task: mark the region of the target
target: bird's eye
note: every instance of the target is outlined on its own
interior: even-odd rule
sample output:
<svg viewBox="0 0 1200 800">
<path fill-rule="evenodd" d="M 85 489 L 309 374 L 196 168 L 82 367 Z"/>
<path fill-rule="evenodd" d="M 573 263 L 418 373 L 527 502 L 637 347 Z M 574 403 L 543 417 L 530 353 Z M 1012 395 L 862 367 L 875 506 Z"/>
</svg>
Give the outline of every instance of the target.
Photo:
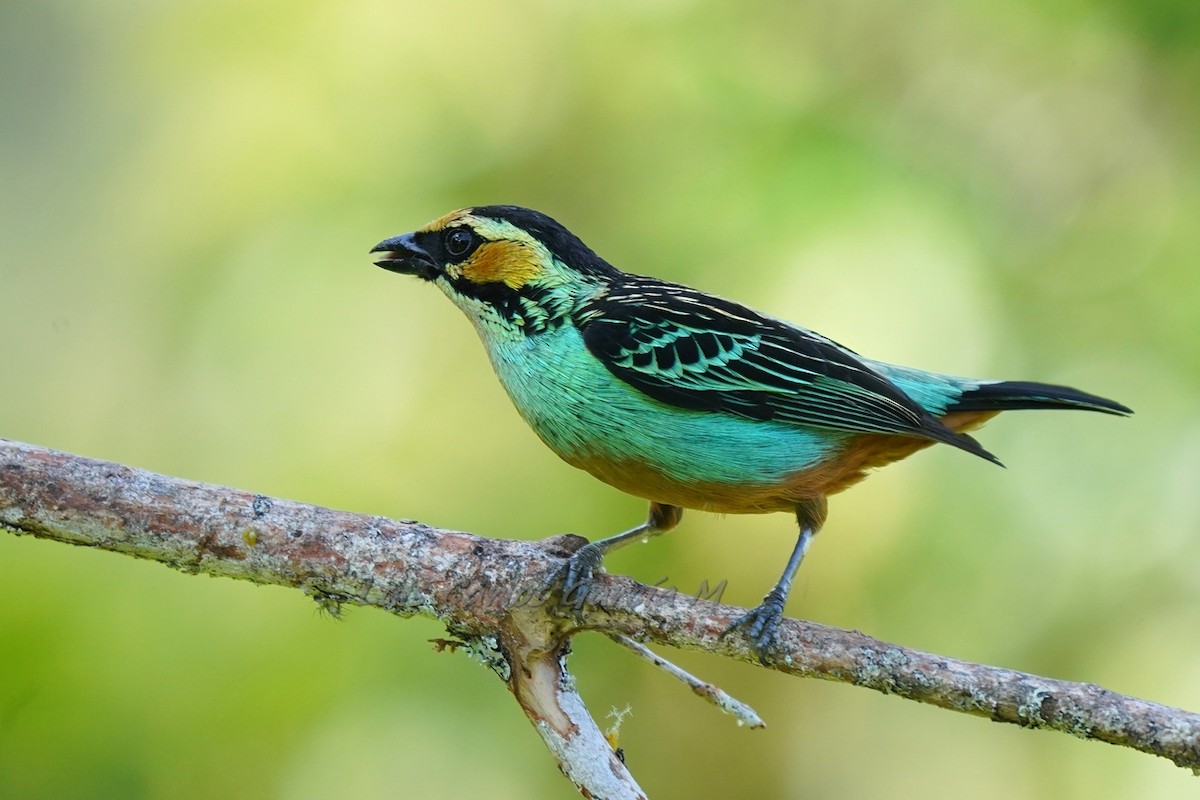
<svg viewBox="0 0 1200 800">
<path fill-rule="evenodd" d="M 450 229 L 444 240 L 444 245 L 447 252 L 454 257 L 460 257 L 466 254 L 471 248 L 475 239 L 474 235 L 467 229 L 460 227 Z"/>
</svg>

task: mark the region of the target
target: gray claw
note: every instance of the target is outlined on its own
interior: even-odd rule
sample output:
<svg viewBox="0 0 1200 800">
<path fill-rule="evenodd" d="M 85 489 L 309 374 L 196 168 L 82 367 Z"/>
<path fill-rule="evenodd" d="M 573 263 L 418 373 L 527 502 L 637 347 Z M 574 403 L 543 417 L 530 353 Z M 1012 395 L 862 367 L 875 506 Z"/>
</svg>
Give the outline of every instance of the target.
<svg viewBox="0 0 1200 800">
<path fill-rule="evenodd" d="M 570 557 L 567 563 L 565 577 L 562 584 L 562 596 L 564 604 L 574 607 L 576 611 L 581 610 L 586 600 L 594 574 L 600 567 L 604 554 L 603 550 L 594 543 L 589 543 L 578 550 Z"/>
<path fill-rule="evenodd" d="M 725 635 L 736 628 L 745 627 L 747 636 L 756 655 L 761 663 L 767 663 L 767 654 L 774 642 L 778 628 L 783 617 L 784 599 L 771 591 L 758 606 L 734 621 L 722 635 Z"/>
</svg>

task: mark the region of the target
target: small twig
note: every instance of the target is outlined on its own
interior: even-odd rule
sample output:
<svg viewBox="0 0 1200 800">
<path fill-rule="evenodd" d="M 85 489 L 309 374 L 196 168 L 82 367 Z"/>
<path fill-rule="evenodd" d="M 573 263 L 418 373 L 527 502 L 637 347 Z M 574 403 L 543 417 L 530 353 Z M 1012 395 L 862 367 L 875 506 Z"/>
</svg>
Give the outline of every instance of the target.
<svg viewBox="0 0 1200 800">
<path fill-rule="evenodd" d="M 587 709 L 566 668 L 567 645 L 545 614 L 536 609 L 514 613 L 501 638 L 507 651 L 507 664 L 511 666 L 507 679 L 509 688 L 564 774 L 587 797 L 621 800 L 645 800 L 645 795 Z"/>
<path fill-rule="evenodd" d="M 642 658 L 685 684 L 696 694 L 714 705 L 719 709 L 735 718 L 739 726 L 745 725 L 753 729 L 765 728 L 766 724 L 752 708 L 733 697 L 715 685 L 699 679 L 666 659 L 658 655 L 642 644 L 624 635 L 608 633 L 609 638 L 627 648 Z"/>
</svg>

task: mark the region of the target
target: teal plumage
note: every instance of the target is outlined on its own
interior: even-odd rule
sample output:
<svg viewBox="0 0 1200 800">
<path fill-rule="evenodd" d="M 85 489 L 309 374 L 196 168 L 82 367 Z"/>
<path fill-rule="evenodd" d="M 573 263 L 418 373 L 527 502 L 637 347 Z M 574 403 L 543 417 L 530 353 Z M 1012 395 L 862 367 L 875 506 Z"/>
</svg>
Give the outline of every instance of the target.
<svg viewBox="0 0 1200 800">
<path fill-rule="evenodd" d="M 672 408 L 631 388 L 594 359 L 578 357 L 585 350 L 580 332 L 573 326 L 565 326 L 545 335 L 513 341 L 488 341 L 485 346 L 497 374 L 521 416 L 556 454 L 573 465 L 598 459 L 646 462 L 678 482 L 775 485 L 789 474 L 820 462 L 836 443 L 850 434 L 837 431 L 821 431 L 783 423 L 751 420 L 731 415 Z M 737 513 L 731 509 L 712 507 L 703 510 Z M 631 420 L 654 420 L 651 424 L 631 424 Z"/>
<path fill-rule="evenodd" d="M 955 377 L 867 359 L 821 335 L 694 289 L 616 270 L 550 217 L 515 206 L 487 206 L 453 212 L 412 233 L 385 240 L 374 248 L 379 266 L 433 282 L 465 313 L 480 335 L 496 372 L 518 411 L 546 444 L 563 459 L 614 486 L 651 501 L 648 521 L 628 531 L 583 547 L 570 560 L 562 584 L 564 598 L 580 605 L 606 551 L 672 529 L 686 507 L 734 514 L 786 510 L 795 512 L 801 532 L 781 579 L 758 606 L 730 627 L 744 627 L 760 657 L 766 659 L 795 573 L 826 513 L 826 497 L 847 488 L 872 470 L 940 441 L 999 464 L 998 460 L 966 433 L 1002 410 L 1025 408 L 1076 408 L 1116 414 L 1132 413 L 1119 403 L 1059 385 Z"/>
</svg>

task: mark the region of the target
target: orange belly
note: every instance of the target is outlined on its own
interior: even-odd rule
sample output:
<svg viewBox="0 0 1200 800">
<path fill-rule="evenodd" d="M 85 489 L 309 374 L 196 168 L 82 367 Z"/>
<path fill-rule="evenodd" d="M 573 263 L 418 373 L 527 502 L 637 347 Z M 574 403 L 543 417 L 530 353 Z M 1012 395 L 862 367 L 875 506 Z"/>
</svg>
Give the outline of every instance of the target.
<svg viewBox="0 0 1200 800">
<path fill-rule="evenodd" d="M 816 466 L 798 471 L 773 484 L 739 484 L 704 482 L 680 482 L 643 463 L 593 458 L 572 459 L 571 463 L 621 491 L 658 503 L 719 513 L 760 513 L 795 510 L 801 504 L 823 506 L 823 498 L 846 489 L 866 476 L 868 471 L 902 459 L 936 442 L 928 439 L 890 434 L 863 434 L 847 440 L 837 453 Z M 998 412 L 993 411 L 951 413 L 942 418 L 943 423 L 956 432 L 964 432 L 980 426 Z"/>
</svg>

